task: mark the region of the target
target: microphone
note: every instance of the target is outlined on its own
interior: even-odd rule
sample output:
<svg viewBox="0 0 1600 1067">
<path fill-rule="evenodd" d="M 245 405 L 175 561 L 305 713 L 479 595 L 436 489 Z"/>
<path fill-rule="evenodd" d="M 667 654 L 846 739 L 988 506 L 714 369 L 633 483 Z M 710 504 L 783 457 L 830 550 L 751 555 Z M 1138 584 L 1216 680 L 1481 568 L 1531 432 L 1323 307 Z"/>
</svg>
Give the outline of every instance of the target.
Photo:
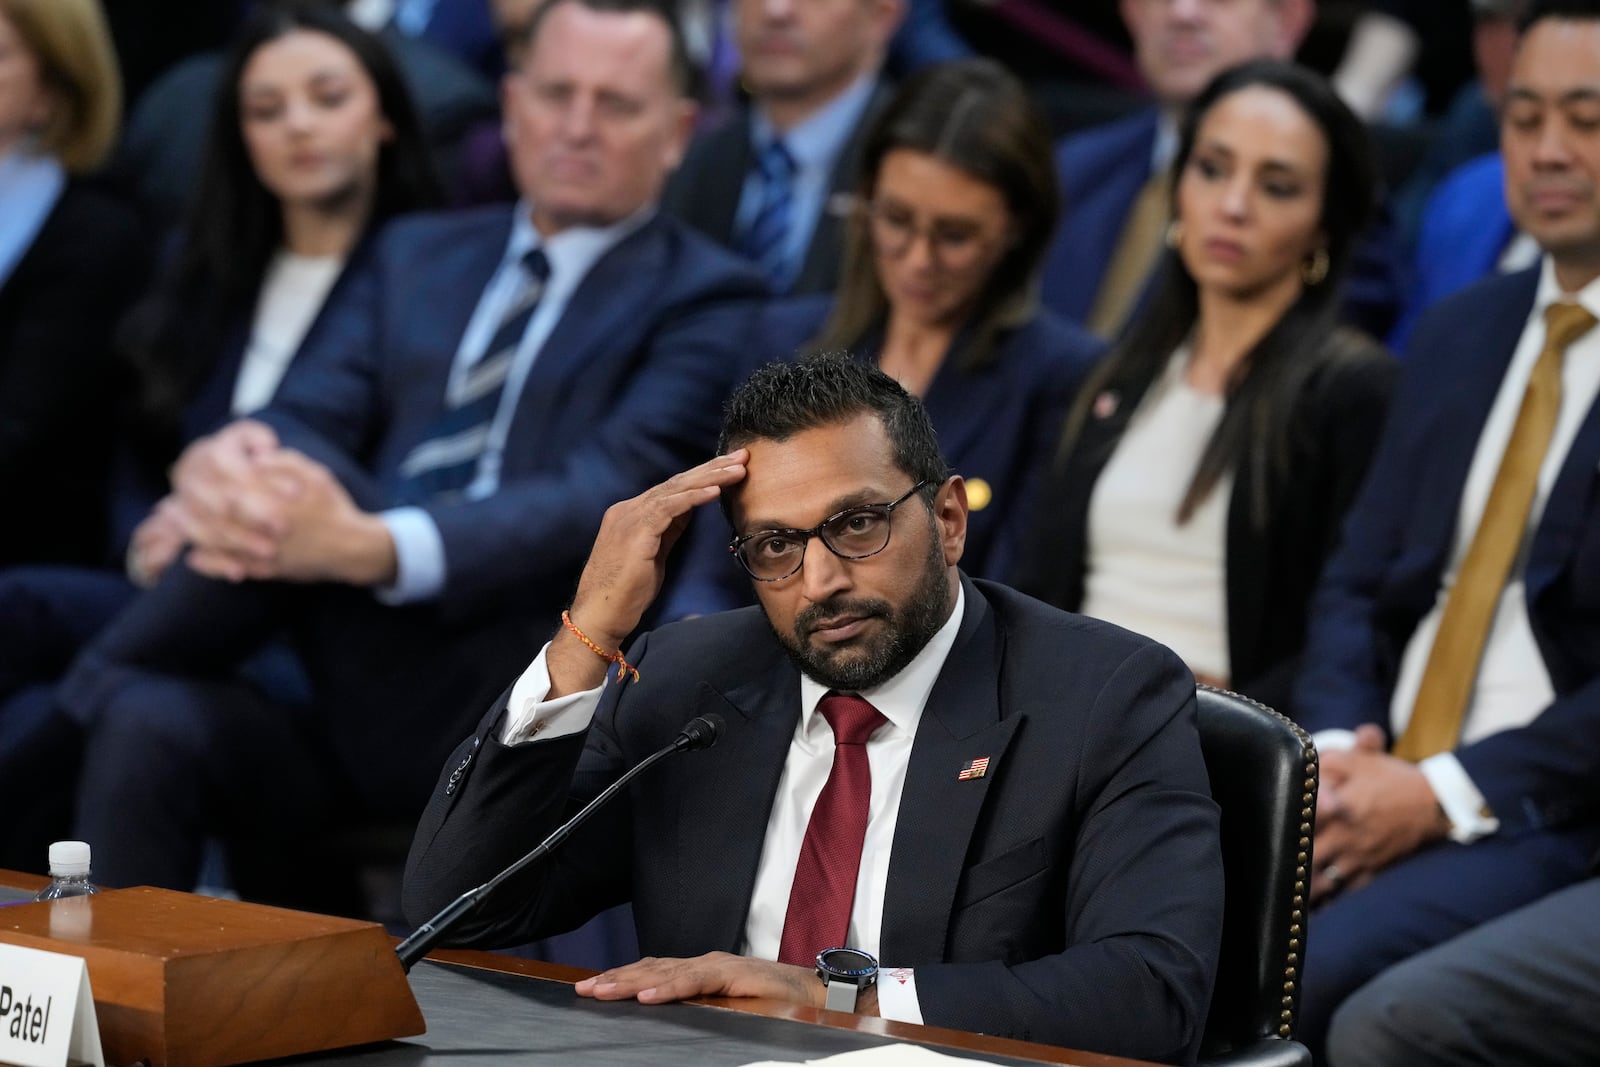
<svg viewBox="0 0 1600 1067">
<path fill-rule="evenodd" d="M 485 897 L 506 880 L 550 852 L 620 790 L 646 769 L 662 759 L 678 752 L 709 748 L 717 741 L 725 722 L 719 714 L 708 713 L 687 722 L 671 743 L 651 754 L 627 771 L 532 850 L 484 883 L 462 894 L 415 930 L 395 950 L 403 969 L 407 972 L 454 926 Z"/>
</svg>

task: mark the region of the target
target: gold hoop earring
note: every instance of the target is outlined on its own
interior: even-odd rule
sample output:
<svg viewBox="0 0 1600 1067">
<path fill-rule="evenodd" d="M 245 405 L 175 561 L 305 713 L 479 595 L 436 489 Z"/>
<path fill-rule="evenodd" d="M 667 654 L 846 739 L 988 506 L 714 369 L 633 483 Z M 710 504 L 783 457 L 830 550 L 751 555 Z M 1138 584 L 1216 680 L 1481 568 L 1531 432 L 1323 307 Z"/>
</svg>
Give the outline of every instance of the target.
<svg viewBox="0 0 1600 1067">
<path fill-rule="evenodd" d="M 1318 247 L 1301 265 L 1301 277 L 1305 285 L 1313 287 L 1325 280 L 1331 267 L 1330 258 L 1326 248 Z"/>
<path fill-rule="evenodd" d="M 1169 249 L 1176 250 L 1180 247 L 1183 236 L 1183 227 L 1181 221 L 1174 219 L 1169 224 L 1165 231 L 1164 238 L 1165 244 Z"/>
</svg>

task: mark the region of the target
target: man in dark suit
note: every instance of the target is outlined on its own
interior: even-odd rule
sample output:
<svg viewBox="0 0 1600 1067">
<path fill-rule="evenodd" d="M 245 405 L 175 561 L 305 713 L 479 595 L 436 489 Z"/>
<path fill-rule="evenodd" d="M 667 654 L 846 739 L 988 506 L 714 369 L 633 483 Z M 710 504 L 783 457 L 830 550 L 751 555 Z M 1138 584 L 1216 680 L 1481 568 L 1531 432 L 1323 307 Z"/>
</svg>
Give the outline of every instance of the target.
<svg viewBox="0 0 1600 1067">
<path fill-rule="evenodd" d="M 554 621 L 583 564 L 584 545 L 609 502 L 640 490 L 708 450 L 762 282 L 742 262 L 653 210 L 664 174 L 677 162 L 694 119 L 681 43 L 670 20 L 647 0 L 553 0 L 533 23 L 524 65 L 507 80 L 507 125 L 523 200 L 516 209 L 413 218 L 393 225 L 320 321 L 268 409 L 193 445 L 175 467 L 175 508 L 194 547 L 81 657 L 62 688 L 65 707 L 87 729 L 77 822 L 105 882 L 191 886 L 205 835 L 275 847 L 351 814 L 415 817 L 435 767 L 469 723 L 455 718 L 463 692 L 489 697 L 499 679 L 525 662 L 528 643 Z M 230 668 L 247 650 L 281 629 L 295 639 L 311 677 L 311 706 L 286 709 L 230 677 Z M 285 893 L 315 877 L 300 866 Z"/>
<path fill-rule="evenodd" d="M 728 724 L 716 747 L 654 768 L 550 857 L 501 889 L 457 934 L 473 944 L 507 944 L 579 924 L 597 909 L 630 899 L 646 959 L 578 983 L 580 995 L 657 1002 L 710 993 L 836 1004 L 814 972 L 841 945 L 884 959 L 882 978 L 846 1010 L 1169 1061 L 1193 1061 L 1203 1026 L 1218 948 L 1221 888 L 1217 819 L 1197 741 L 1192 677 L 1166 648 L 1106 624 L 1056 611 L 1008 589 L 959 574 L 967 517 L 965 483 L 948 472 L 922 405 L 875 368 L 838 354 L 764 367 L 729 402 L 718 457 L 609 510 L 563 628 L 449 760 L 417 832 L 405 879 L 406 914 L 418 921 L 500 869 L 696 715 L 717 712 Z M 755 581 L 759 606 L 670 624 L 615 654 L 660 589 L 662 562 L 693 510 L 725 493 L 738 561 Z M 604 686 L 612 660 L 633 680 Z"/>
<path fill-rule="evenodd" d="M 808 0 L 802 3 L 733 0 L 741 82 L 751 97 L 742 115 L 697 137 L 664 193 L 663 208 L 760 265 L 778 293 L 831 292 L 837 283 L 844 229 L 865 120 L 885 95 L 877 83 L 888 44 L 904 15 L 905 0 Z"/>
<path fill-rule="evenodd" d="M 1531 5 L 1515 62 L 1501 135 L 1511 217 L 1545 250 L 1539 268 L 1482 282 L 1441 302 L 1418 326 L 1385 434 L 1318 594 L 1294 713 L 1318 738 L 1323 768 L 1312 893 L 1326 904 L 1311 918 L 1300 1036 L 1315 1048 L 1339 1002 L 1387 966 L 1582 878 L 1600 841 L 1600 610 L 1600 335 L 1600 148 L 1591 119 L 1600 95 L 1600 4 L 1593 0 L 1544 0 Z"/>
</svg>

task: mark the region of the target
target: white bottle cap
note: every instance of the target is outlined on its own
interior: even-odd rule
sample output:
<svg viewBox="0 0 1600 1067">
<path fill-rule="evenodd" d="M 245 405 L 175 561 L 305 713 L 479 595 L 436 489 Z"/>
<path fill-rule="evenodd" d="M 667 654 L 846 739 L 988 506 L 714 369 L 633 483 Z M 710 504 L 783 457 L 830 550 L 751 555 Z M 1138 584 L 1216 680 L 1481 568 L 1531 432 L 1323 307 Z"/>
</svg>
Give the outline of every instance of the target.
<svg viewBox="0 0 1600 1067">
<path fill-rule="evenodd" d="M 90 870 L 90 861 L 91 853 L 89 844 L 81 841 L 60 841 L 52 844 L 49 849 L 50 874 L 54 877 L 65 877 L 87 875 Z"/>
</svg>

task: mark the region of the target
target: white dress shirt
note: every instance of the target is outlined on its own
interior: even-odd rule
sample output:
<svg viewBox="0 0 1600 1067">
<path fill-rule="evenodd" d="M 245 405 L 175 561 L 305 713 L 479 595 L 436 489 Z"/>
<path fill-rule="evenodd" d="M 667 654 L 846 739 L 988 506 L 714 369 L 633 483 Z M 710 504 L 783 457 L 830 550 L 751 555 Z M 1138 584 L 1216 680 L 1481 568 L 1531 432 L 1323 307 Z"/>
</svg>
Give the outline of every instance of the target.
<svg viewBox="0 0 1600 1067">
<path fill-rule="evenodd" d="M 1467 744 L 1532 721 L 1554 698 L 1554 690 L 1532 630 L 1526 602 L 1525 573 L 1527 552 L 1552 487 L 1581 424 L 1600 395 L 1600 327 L 1575 340 L 1566 351 L 1562 366 L 1562 399 L 1554 431 L 1541 467 L 1522 545 L 1498 604 L 1478 669 L 1477 678 L 1462 725 L 1460 743 Z M 1408 723 L 1448 595 L 1479 524 L 1526 391 L 1527 383 L 1545 342 L 1545 308 L 1558 301 L 1578 302 L 1600 319 L 1600 279 L 1573 295 L 1561 291 L 1548 256 L 1544 261 L 1533 306 L 1477 442 L 1461 498 L 1454 539 L 1433 609 L 1419 622 L 1404 651 L 1390 707 L 1392 735 L 1398 737 Z M 1498 820 L 1486 812 L 1485 800 L 1452 752 L 1432 756 L 1419 763 L 1452 825 L 1452 838 L 1467 842 L 1498 830 Z M 1354 738 L 1348 731 L 1322 731 L 1315 738 L 1320 748 L 1347 748 Z"/>
<path fill-rule="evenodd" d="M 905 669 L 881 685 L 860 693 L 888 720 L 866 743 L 872 779 L 868 819 L 848 933 L 849 946 L 879 955 L 884 899 L 898 813 L 913 741 L 926 702 L 958 634 L 964 610 L 964 594 L 960 589 L 950 617 Z M 801 714 L 792 738 L 770 814 L 746 924 L 742 954 L 771 961 L 777 958 L 792 883 L 810 815 L 831 771 L 835 746 L 832 731 L 817 709 L 828 689 L 802 673 L 800 684 Z M 513 687 L 500 739 L 507 746 L 569 735 L 587 728 L 599 703 L 603 686 L 548 701 L 547 644 Z M 883 1018 L 921 1023 L 914 971 L 884 960 L 879 982 L 879 1011 Z"/>
<path fill-rule="evenodd" d="M 499 267 L 487 285 L 464 332 L 451 368 L 452 388 L 485 354 L 511 303 L 520 297 L 526 284 L 523 258 L 536 247 L 544 249 L 551 271 L 510 366 L 476 475 L 463 494 L 468 499 L 484 499 L 498 491 L 503 454 L 525 383 L 547 339 L 559 323 L 573 294 L 599 258 L 654 216 L 653 204 L 607 227 L 573 227 L 543 239 L 531 222 L 531 205 L 521 200 L 515 208 L 512 229 Z M 377 590 L 380 600 L 393 604 L 429 599 L 443 591 L 447 578 L 443 542 L 435 522 L 423 507 L 408 506 L 386 510 L 381 515 L 396 547 L 397 573 L 395 584 Z"/>
</svg>

